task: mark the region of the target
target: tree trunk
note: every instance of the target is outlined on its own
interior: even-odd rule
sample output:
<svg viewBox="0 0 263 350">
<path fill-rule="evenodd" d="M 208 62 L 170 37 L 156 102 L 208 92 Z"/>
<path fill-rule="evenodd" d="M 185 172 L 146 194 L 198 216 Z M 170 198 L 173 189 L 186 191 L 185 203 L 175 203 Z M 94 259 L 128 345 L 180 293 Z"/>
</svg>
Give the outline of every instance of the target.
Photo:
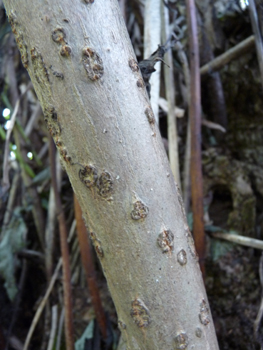
<svg viewBox="0 0 263 350">
<path fill-rule="evenodd" d="M 43 110 L 47 126 L 61 155 L 62 164 L 67 172 L 82 209 L 84 218 L 103 268 L 118 315 L 120 327 L 127 349 L 218 349 L 214 328 L 196 254 L 192 237 L 187 225 L 181 198 L 171 172 L 159 132 L 153 121 L 153 115 L 132 47 L 116 0 L 60 0 L 54 1 L 4 0 L 6 10 L 21 53 L 22 60 L 30 75 Z"/>
</svg>

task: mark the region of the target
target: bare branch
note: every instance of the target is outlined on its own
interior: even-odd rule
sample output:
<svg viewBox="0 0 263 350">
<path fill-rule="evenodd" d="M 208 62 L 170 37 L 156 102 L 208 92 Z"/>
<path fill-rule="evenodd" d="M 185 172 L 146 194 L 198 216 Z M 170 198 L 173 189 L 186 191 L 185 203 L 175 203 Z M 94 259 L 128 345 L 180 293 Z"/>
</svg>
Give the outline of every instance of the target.
<svg viewBox="0 0 263 350">
<path fill-rule="evenodd" d="M 200 68 L 200 74 L 203 75 L 211 73 L 220 69 L 230 62 L 231 61 L 238 58 L 239 57 L 243 54 L 247 53 L 250 49 L 254 47 L 255 42 L 255 38 L 254 35 L 252 35 L 232 48 L 217 57 Z"/>
</svg>

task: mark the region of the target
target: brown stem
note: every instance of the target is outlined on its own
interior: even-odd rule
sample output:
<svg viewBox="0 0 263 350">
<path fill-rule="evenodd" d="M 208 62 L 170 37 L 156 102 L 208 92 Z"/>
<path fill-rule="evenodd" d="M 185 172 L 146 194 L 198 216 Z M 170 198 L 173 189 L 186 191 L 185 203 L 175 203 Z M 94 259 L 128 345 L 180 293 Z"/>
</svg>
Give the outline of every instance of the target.
<svg viewBox="0 0 263 350">
<path fill-rule="evenodd" d="M 205 269 L 204 265 L 205 251 L 205 240 L 203 216 L 203 181 L 202 174 L 201 151 L 201 113 L 200 90 L 200 80 L 199 59 L 198 36 L 194 0 L 187 0 L 186 4 L 187 6 L 188 30 L 190 57 L 190 73 L 191 77 L 190 92 L 190 96 L 191 100 L 189 108 L 189 112 L 191 127 L 191 183 L 192 199 L 193 221 L 193 231 L 197 252 L 199 256 L 200 266 L 204 276 Z"/>
<path fill-rule="evenodd" d="M 191 146 L 190 124 L 190 120 L 188 117 L 187 128 L 186 145 L 185 149 L 184 160 L 183 193 L 184 203 L 186 214 L 188 214 L 189 210 L 191 194 L 191 187 L 190 168 Z M 179 40 L 175 44 L 175 48 L 177 52 L 177 56 L 181 64 L 183 72 L 184 79 L 186 87 L 186 100 L 187 106 L 190 106 L 190 71 L 187 57 Z"/>
<path fill-rule="evenodd" d="M 255 39 L 254 35 L 252 35 L 232 48 L 227 51 L 204 65 L 200 68 L 200 73 L 202 76 L 206 74 L 211 73 L 220 69 L 231 61 L 238 58 L 243 54 L 247 52 L 252 48 L 254 47 L 255 43 Z"/>
<path fill-rule="evenodd" d="M 74 342 L 73 319 L 73 314 L 72 301 L 70 280 L 71 280 L 70 272 L 69 253 L 68 245 L 67 240 L 67 230 L 65 218 L 60 197 L 58 189 L 56 171 L 56 166 L 55 155 L 56 151 L 55 146 L 53 141 L 50 136 L 50 161 L 51 173 L 52 185 L 54 190 L 58 221 L 59 225 L 60 241 L 62 260 L 63 268 L 63 286 L 64 296 L 65 318 L 65 328 L 66 346 L 67 350 L 74 350 Z"/>
<path fill-rule="evenodd" d="M 74 195 L 75 218 L 76 220 L 77 233 L 80 249 L 82 264 L 84 268 L 91 297 L 96 316 L 101 333 L 104 339 L 106 339 L 107 333 L 106 321 L 106 317 L 103 309 L 100 297 L 98 286 L 96 280 L 96 274 L 91 252 L 90 242 L 88 238 L 88 233 L 83 220 L 81 208 L 78 201 L 76 196 Z"/>
<path fill-rule="evenodd" d="M 208 99 L 203 99 L 206 101 L 208 114 L 211 114 L 213 121 L 218 124 L 225 128 L 227 127 L 227 116 L 225 100 L 222 84 L 221 78 L 219 72 L 213 72 L 213 74 L 209 74 L 203 80 L 202 91 L 205 97 L 208 97 Z M 202 37 L 202 53 L 200 56 L 201 62 L 210 62 L 214 59 L 214 55 L 206 32 L 203 30 Z M 215 131 L 214 135 L 218 141 L 223 142 L 225 136 L 219 131 Z"/>
</svg>

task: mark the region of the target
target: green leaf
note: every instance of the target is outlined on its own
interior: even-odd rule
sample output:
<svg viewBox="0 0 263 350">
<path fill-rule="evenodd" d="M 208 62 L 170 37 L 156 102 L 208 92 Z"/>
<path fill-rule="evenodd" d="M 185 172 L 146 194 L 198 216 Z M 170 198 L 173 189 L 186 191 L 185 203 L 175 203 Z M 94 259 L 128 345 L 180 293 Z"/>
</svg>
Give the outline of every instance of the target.
<svg viewBox="0 0 263 350">
<path fill-rule="evenodd" d="M 234 244 L 232 243 L 216 239 L 211 239 L 211 248 L 210 246 L 211 252 L 211 256 L 213 261 L 215 261 L 225 255 L 234 248 Z"/>
<path fill-rule="evenodd" d="M 2 240 L 0 244 L 0 274 L 5 281 L 4 285 L 6 289 L 9 298 L 12 302 L 16 296 L 17 290 L 15 278 L 15 267 L 17 264 L 16 253 L 26 246 L 26 238 L 27 228 L 23 219 L 20 213 L 21 209 L 22 208 L 18 207 L 14 211 L 11 219 L 8 225 L 3 229 L 1 234 Z"/>
<path fill-rule="evenodd" d="M 187 221 L 190 231 L 194 230 L 193 229 L 193 213 L 191 212 L 190 211 L 187 215 Z"/>
<path fill-rule="evenodd" d="M 35 174 L 31 167 L 26 163 L 24 162 L 20 164 L 22 168 L 23 166 L 25 170 L 28 175 L 32 178 L 36 177 L 35 176 Z"/>
<path fill-rule="evenodd" d="M 6 133 L 3 127 L 0 125 L 0 136 L 2 140 L 5 140 L 6 138 Z"/>
<path fill-rule="evenodd" d="M 41 184 L 48 179 L 52 178 L 51 177 L 50 171 L 50 167 L 48 167 L 44 169 L 35 176 L 32 182 L 32 183 L 36 185 L 37 184 Z"/>
<path fill-rule="evenodd" d="M 11 103 L 10 103 L 8 98 L 7 95 L 8 85 L 6 84 L 4 88 L 4 90 L 1 95 L 1 98 L 4 104 L 7 108 L 9 108 L 11 115 L 13 110 Z"/>
<path fill-rule="evenodd" d="M 93 338 L 94 324 L 94 320 L 91 320 L 80 338 L 75 342 L 75 350 L 84 350 L 85 348 L 85 340 L 87 339 L 91 339 Z"/>
<path fill-rule="evenodd" d="M 210 232 L 225 232 L 227 231 L 222 228 L 214 225 L 206 225 L 205 227 L 205 231 Z"/>
</svg>

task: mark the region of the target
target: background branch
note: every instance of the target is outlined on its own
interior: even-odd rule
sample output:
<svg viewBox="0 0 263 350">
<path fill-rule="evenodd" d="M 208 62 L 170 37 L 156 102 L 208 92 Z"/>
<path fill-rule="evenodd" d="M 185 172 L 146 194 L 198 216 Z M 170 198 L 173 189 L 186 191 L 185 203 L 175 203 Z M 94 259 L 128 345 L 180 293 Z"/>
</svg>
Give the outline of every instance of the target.
<svg viewBox="0 0 263 350">
<path fill-rule="evenodd" d="M 186 4 L 187 6 L 188 33 L 189 43 L 190 67 L 190 100 L 189 112 L 191 127 L 191 184 L 192 200 L 193 222 L 193 232 L 201 269 L 204 275 L 205 269 L 204 265 L 205 251 L 205 239 L 203 215 L 203 186 L 201 148 L 201 105 L 200 84 L 199 55 L 198 36 L 196 19 L 195 6 L 194 0 L 187 0 Z"/>
</svg>

